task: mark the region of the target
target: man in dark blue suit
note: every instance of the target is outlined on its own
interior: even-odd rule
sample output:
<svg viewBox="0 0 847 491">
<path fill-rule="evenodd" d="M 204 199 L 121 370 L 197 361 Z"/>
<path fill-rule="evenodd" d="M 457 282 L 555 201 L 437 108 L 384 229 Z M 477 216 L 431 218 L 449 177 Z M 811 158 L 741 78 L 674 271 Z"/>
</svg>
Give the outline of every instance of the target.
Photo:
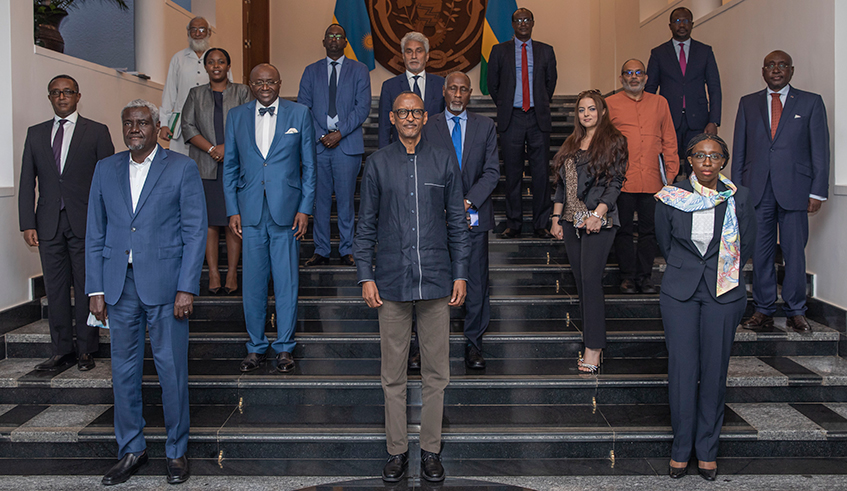
<svg viewBox="0 0 847 491">
<path fill-rule="evenodd" d="M 313 233 L 315 248 L 314 255 L 304 264 L 308 266 L 328 264 L 330 253 L 330 217 L 333 191 L 336 197 L 340 240 L 339 253 L 343 264 L 353 266 L 352 246 L 354 217 L 354 196 L 357 176 L 361 167 L 364 150 L 362 125 L 369 115 L 371 96 L 369 72 L 365 64 L 345 57 L 344 52 L 347 45 L 346 33 L 341 25 L 333 24 L 327 28 L 323 42 L 327 57 L 307 66 L 301 79 L 297 102 L 310 108 L 316 137 L 317 167 L 317 181 Z"/>
<path fill-rule="evenodd" d="M 134 100 L 125 107 L 121 114 L 124 141 L 129 150 L 101 160 L 97 165 L 91 185 L 87 218 L 86 249 L 86 293 L 90 298 L 90 311 L 102 324 L 109 320 L 114 401 L 114 425 L 120 460 L 102 479 L 104 486 L 127 481 L 148 459 L 143 429 L 141 387 L 145 346 L 145 333 L 149 333 L 152 352 L 162 391 L 162 400 L 167 438 L 165 446 L 169 484 L 178 484 L 190 478 L 186 454 L 189 432 L 188 367 L 189 317 L 193 310 L 193 296 L 198 294 L 207 235 L 207 217 L 203 187 L 196 162 L 182 155 L 162 148 L 156 143 L 159 126 L 158 108 L 148 101 Z"/>
<path fill-rule="evenodd" d="M 423 99 L 426 112 L 433 115 L 444 111 L 444 100 L 442 92 L 444 77 L 425 72 L 430 47 L 428 38 L 419 32 L 409 32 L 401 40 L 401 45 L 406 71 L 384 82 L 382 86 L 379 103 L 379 145 L 380 149 L 393 142 L 398 140 L 397 131 L 389 120 L 394 100 L 401 92 L 412 91 Z"/>
<path fill-rule="evenodd" d="M 692 137 L 701 133 L 716 135 L 720 124 L 722 99 L 719 72 L 711 46 L 691 39 L 691 32 L 694 26 L 693 16 L 690 10 L 684 7 L 678 7 L 671 12 L 669 25 L 673 39 L 653 49 L 647 67 L 648 80 L 644 91 L 656 94 L 660 90 L 662 96 L 667 99 L 676 130 L 678 147 L 680 158 L 680 173 L 688 175 L 692 172 L 685 156 L 687 145 Z M 708 100 L 705 96 L 708 89 Z"/>
<path fill-rule="evenodd" d="M 468 368 L 485 369 L 485 361 L 481 351 L 482 337 L 490 322 L 488 232 L 494 228 L 493 206 L 490 196 L 498 183 L 500 175 L 496 133 L 494 122 L 489 118 L 466 111 L 472 93 L 471 82 L 466 74 L 458 71 L 447 75 L 443 90 L 447 111 L 431 116 L 423 130 L 423 139 L 430 143 L 455 152 L 461 172 L 465 211 L 469 217 L 470 246 L 464 331 L 467 341 L 465 352 L 465 363 Z"/>
<path fill-rule="evenodd" d="M 756 312 L 743 326 L 754 330 L 772 326 L 777 296 L 777 281 L 774 263 L 778 230 L 780 246 L 785 264 L 782 294 L 788 327 L 800 332 L 809 332 L 811 328 L 805 316 L 806 287 L 805 247 L 808 240 L 808 214 L 815 214 L 828 195 L 828 181 L 830 165 L 829 134 L 824 104 L 820 95 L 799 90 L 789 85 L 794 69 L 791 57 L 783 51 L 774 51 L 765 58 L 762 74 L 768 88 L 743 97 L 740 102 L 735 125 L 732 163 L 732 180 L 749 188 L 756 211 L 758 232 L 753 260 L 753 296 Z"/>
<path fill-rule="evenodd" d="M 314 208 L 316 152 L 312 117 L 308 107 L 279 98 L 280 78 L 278 70 L 270 64 L 259 64 L 250 73 L 250 83 L 255 100 L 235 108 L 228 112 L 223 177 L 227 213 L 231 230 L 243 239 L 243 307 L 248 334 L 247 355 L 239 367 L 243 373 L 258 369 L 264 361 L 270 343 L 265 333 L 269 277 L 273 274 L 277 324 L 277 338 L 272 345 L 276 359 L 276 371 L 283 373 L 291 372 L 295 367 L 292 353 L 295 343 L 293 339 L 296 320 L 299 278 L 299 241 L 306 232 L 309 215 Z"/>
</svg>

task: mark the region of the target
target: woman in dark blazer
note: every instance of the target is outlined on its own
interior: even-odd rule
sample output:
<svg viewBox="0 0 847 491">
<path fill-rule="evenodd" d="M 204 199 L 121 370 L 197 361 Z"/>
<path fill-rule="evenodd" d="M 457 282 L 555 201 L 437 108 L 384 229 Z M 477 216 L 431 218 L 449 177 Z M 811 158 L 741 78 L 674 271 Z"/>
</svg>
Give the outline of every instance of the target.
<svg viewBox="0 0 847 491">
<path fill-rule="evenodd" d="M 597 373 L 601 362 L 601 354 L 605 346 L 605 306 L 602 280 L 608 255 L 613 243 L 619 223 L 616 204 L 624 179 L 628 157 L 626 139 L 609 121 L 605 100 L 597 90 L 579 93 L 576 104 L 577 121 L 574 130 L 554 158 L 553 173 L 556 183 L 551 232 L 555 237 L 564 240 L 568 258 L 576 280 L 582 316 L 585 353 L 578 361 L 578 369 L 583 372 Z"/>
<path fill-rule="evenodd" d="M 189 144 L 189 156 L 197 163 L 204 186 L 208 218 L 208 233 L 206 251 L 206 259 L 209 269 L 209 292 L 215 295 L 221 288 L 221 278 L 218 267 L 218 251 L 220 228 L 224 228 L 226 237 L 228 268 L 224 293 L 231 294 L 238 289 L 237 268 L 241 250 L 241 239 L 229 229 L 224 197 L 222 175 L 226 118 L 229 110 L 252 100 L 252 93 L 246 85 L 229 82 L 228 77 L 231 62 L 229 54 L 221 48 L 211 48 L 204 54 L 204 64 L 211 83 L 190 89 L 182 114 L 182 133 Z"/>
<path fill-rule="evenodd" d="M 668 378 L 671 419 L 674 436 L 669 474 L 674 478 L 684 477 L 693 450 L 699 460 L 699 473 L 705 479 L 714 480 L 717 472 L 716 459 L 720 432 L 723 422 L 727 371 L 736 329 L 746 308 L 747 294 L 741 268 L 752 255 L 756 233 L 755 212 L 747 189 L 734 184 L 720 173 L 727 163 L 729 153 L 725 142 L 715 135 L 701 134 L 690 140 L 686 153 L 693 170 L 692 178 L 664 188 L 656 196 L 658 203 L 655 214 L 656 238 L 667 264 L 662 283 L 660 303 L 669 358 Z"/>
</svg>

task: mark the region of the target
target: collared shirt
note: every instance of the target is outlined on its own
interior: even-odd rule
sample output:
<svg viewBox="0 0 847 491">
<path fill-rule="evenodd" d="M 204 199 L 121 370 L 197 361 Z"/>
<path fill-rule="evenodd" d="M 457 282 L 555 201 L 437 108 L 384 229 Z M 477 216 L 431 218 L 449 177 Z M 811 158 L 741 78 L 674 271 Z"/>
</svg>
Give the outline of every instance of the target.
<svg viewBox="0 0 847 491">
<path fill-rule="evenodd" d="M 129 174 L 131 197 L 133 213 L 135 213 L 138 202 L 149 172 L 152 163 L 158 151 L 158 144 L 151 153 L 139 164 L 132 159 L 131 152 L 129 158 Z M 130 249 L 129 259 L 129 263 L 133 263 L 133 253 Z"/>
<path fill-rule="evenodd" d="M 66 162 L 68 151 L 78 118 L 78 112 L 76 111 L 64 118 L 54 115 L 54 120 L 51 135 L 51 145 L 60 126 L 59 121 L 61 119 L 65 119 L 66 121 L 63 126 L 63 137 L 60 158 L 60 173 L 63 172 Z"/>
<path fill-rule="evenodd" d="M 680 49 L 684 49 L 685 55 L 686 65 L 690 61 L 689 52 L 690 54 L 691 37 L 688 40 L 681 42 L 671 39 L 676 55 L 676 59 L 679 60 Z M 679 45 L 682 44 L 682 47 Z"/>
<path fill-rule="evenodd" d="M 657 193 L 663 186 L 660 174 L 659 155 L 663 154 L 668 182 L 672 182 L 678 171 L 679 161 L 675 128 L 666 99 L 661 96 L 644 92 L 641 101 L 634 101 L 622 90 L 606 99 L 611 122 L 627 139 L 629 158 L 624 185 L 621 191 L 629 193 Z"/>
<path fill-rule="evenodd" d="M 347 58 L 343 55 L 337 60 L 333 60 L 329 57 L 326 57 L 328 82 L 332 74 L 333 62 L 337 63 L 336 67 L 336 85 L 340 79 L 341 70 L 343 63 Z M 339 115 L 337 113 L 335 117 L 331 117 L 327 114 L 327 127 L 330 132 L 338 128 L 339 119 Z"/>
<path fill-rule="evenodd" d="M 516 80 L 515 93 L 513 103 L 513 107 L 518 108 L 522 107 L 523 98 L 522 97 L 522 46 L 523 42 L 514 37 L 515 45 L 515 54 Z M 530 38 L 526 43 L 528 66 L 530 101 L 530 107 L 534 107 L 534 98 L 533 75 L 534 59 L 532 47 L 532 41 Z"/>
<path fill-rule="evenodd" d="M 418 85 L 421 93 L 421 97 L 425 103 L 426 87 L 426 72 L 425 70 L 417 74 L 414 74 L 406 69 L 405 74 L 409 84 L 409 91 L 413 91 L 415 81 L 414 76 L 420 76 L 417 80 Z"/>
<path fill-rule="evenodd" d="M 273 116 L 268 111 L 264 116 L 260 115 L 259 110 L 264 107 L 260 102 L 256 101 L 255 124 L 255 138 L 256 144 L 260 151 L 263 157 L 267 157 L 268 152 L 274 139 L 277 120 L 279 113 L 279 100 L 278 98 L 267 108 L 275 107 Z"/>
<path fill-rule="evenodd" d="M 466 138 L 465 139 L 468 118 L 467 109 L 457 116 L 460 118 L 460 125 L 461 137 L 463 153 L 464 153 L 465 144 Z M 445 116 L 450 134 L 452 134 L 455 124 L 452 118 L 457 117 L 448 110 L 445 110 Z"/>
<path fill-rule="evenodd" d="M 714 235 L 715 207 L 707 209 L 693 212 L 692 217 L 692 226 L 691 239 L 703 257 L 706 253 Z"/>
</svg>

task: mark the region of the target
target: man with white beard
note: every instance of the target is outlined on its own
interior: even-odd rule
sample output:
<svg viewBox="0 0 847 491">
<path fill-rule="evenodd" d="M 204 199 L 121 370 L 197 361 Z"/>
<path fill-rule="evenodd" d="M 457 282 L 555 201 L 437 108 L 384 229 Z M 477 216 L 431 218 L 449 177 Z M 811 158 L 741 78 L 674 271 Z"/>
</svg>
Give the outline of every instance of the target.
<svg viewBox="0 0 847 491">
<path fill-rule="evenodd" d="M 208 22 L 202 17 L 194 17 L 187 26 L 188 43 L 189 47 L 177 52 L 172 58 L 169 66 L 167 78 L 164 88 L 160 110 L 160 118 L 161 128 L 159 132 L 159 138 L 170 141 L 169 150 L 178 152 L 187 156 L 189 147 L 182 137 L 180 120 L 174 121 L 177 113 L 181 113 L 189 92 L 191 88 L 209 83 L 209 78 L 203 64 L 204 53 L 210 48 L 211 31 Z M 233 80 L 230 71 L 229 80 Z"/>
</svg>

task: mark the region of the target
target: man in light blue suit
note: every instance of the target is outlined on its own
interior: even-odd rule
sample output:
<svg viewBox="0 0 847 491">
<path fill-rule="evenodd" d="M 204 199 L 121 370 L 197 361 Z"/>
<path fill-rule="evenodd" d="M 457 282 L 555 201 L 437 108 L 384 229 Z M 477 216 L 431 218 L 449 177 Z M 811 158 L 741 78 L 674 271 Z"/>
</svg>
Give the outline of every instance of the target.
<svg viewBox="0 0 847 491">
<path fill-rule="evenodd" d="M 196 162 L 182 155 L 162 148 L 156 143 L 159 126 L 158 107 L 144 100 L 134 100 L 124 108 L 121 115 L 124 141 L 129 150 L 104 159 L 97 164 L 89 193 L 86 240 L 86 293 L 90 298 L 90 310 L 101 323 L 109 319 L 114 400 L 114 425 L 120 460 L 102 479 L 104 486 L 126 482 L 148 459 L 143 429 L 141 388 L 146 333 L 148 332 L 160 384 L 167 437 L 165 447 L 169 484 L 185 482 L 190 477 L 186 455 L 189 431 L 188 373 L 188 318 L 193 310 L 193 296 L 198 294 L 207 234 L 207 219 L 204 192 Z"/>
<path fill-rule="evenodd" d="M 315 194 L 315 143 L 312 119 L 308 107 L 279 98 L 280 76 L 277 68 L 268 64 L 259 64 L 250 73 L 250 85 L 256 100 L 232 109 L 228 114 L 223 175 L 226 205 L 232 231 L 243 239 L 243 307 L 248 334 L 247 355 L 239 367 L 243 373 L 258 369 L 265 360 L 269 342 L 265 332 L 269 275 L 273 274 L 278 336 L 272 347 L 276 355 L 276 371 L 290 373 L 295 367 L 292 352 L 295 345 L 293 337 L 296 322 L 299 279 L 299 240 L 306 233 L 309 214 L 313 211 Z"/>
<path fill-rule="evenodd" d="M 317 165 L 317 180 L 313 232 L 315 247 L 314 255 L 306 261 L 305 266 L 325 265 L 329 263 L 330 248 L 330 217 L 333 191 L 336 197 L 339 233 L 340 237 L 339 252 L 343 264 L 350 266 L 356 265 L 352 255 L 353 226 L 355 217 L 354 202 L 356 179 L 362 164 L 364 149 L 362 125 L 369 115 L 371 96 L 369 72 L 364 64 L 344 56 L 344 51 L 347 45 L 346 33 L 341 25 L 333 24 L 327 28 L 323 42 L 327 57 L 307 66 L 301 79 L 297 102 L 310 108 L 316 137 Z"/>
</svg>

